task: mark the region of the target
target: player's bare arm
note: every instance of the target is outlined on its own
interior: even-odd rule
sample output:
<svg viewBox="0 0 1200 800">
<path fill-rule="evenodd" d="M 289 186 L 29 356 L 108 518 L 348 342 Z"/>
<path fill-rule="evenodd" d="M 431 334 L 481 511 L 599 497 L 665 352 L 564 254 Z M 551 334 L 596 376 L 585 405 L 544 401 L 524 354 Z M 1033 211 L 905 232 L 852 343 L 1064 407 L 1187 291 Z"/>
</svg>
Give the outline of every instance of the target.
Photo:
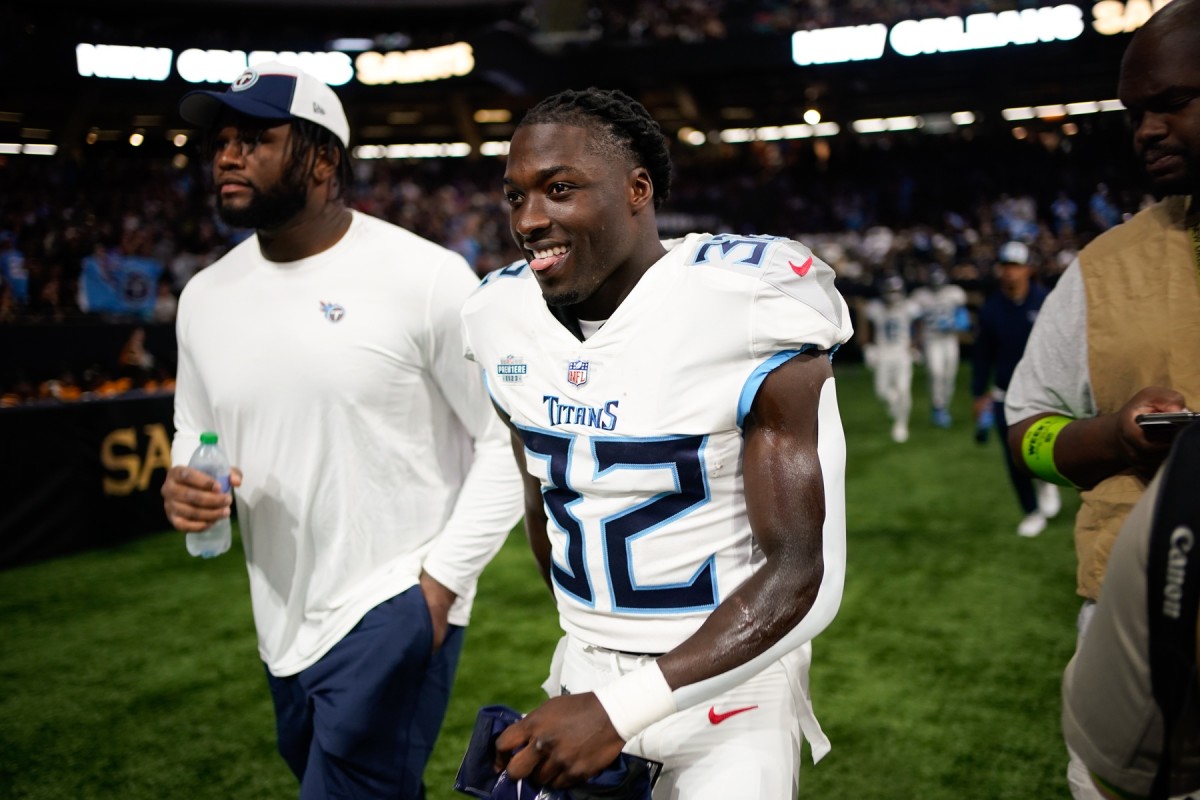
<svg viewBox="0 0 1200 800">
<path fill-rule="evenodd" d="M 823 384 L 833 376 L 827 353 L 797 356 L 770 374 L 761 386 L 746 422 L 744 467 L 748 512 L 752 530 L 767 559 L 765 566 L 722 603 L 696 633 L 657 661 L 672 691 L 720 675 L 764 653 L 798 625 L 813 606 L 823 577 L 822 530 L 825 514 L 823 477 L 817 450 L 819 400 Z M 585 781 L 612 763 L 625 744 L 594 692 L 552 698 L 503 732 L 495 744 L 499 753 L 517 751 L 506 766 L 513 779 L 530 776 L 545 785 L 560 789 Z"/>
<path fill-rule="evenodd" d="M 205 530 L 218 520 L 231 515 L 232 495 L 221 491 L 218 482 L 203 472 L 184 466 L 175 466 L 168 471 L 161 493 L 164 499 L 164 507 L 168 520 L 176 530 L 187 532 L 199 532 Z M 242 474 L 238 468 L 232 468 L 230 478 L 231 487 L 241 486 Z"/>
<path fill-rule="evenodd" d="M 766 557 L 766 564 L 714 610 L 697 632 L 659 660 L 659 665 L 671 689 L 700 682 L 746 663 L 782 639 L 811 610 L 823 577 L 822 527 L 826 516 L 822 467 L 818 457 L 818 406 L 822 387 L 833 375 L 827 353 L 797 356 L 771 373 L 760 388 L 745 426 L 744 472 L 747 509 L 752 532 Z"/>
<path fill-rule="evenodd" d="M 523 524 L 527 538 L 544 581 L 553 595 L 553 586 L 551 576 L 551 547 L 547 532 L 547 519 L 539 481 L 526 470 L 525 446 L 520 436 L 505 413 L 498 410 L 501 417 L 509 426 L 513 451 L 522 476 L 524 499 L 524 517 Z"/>
<path fill-rule="evenodd" d="M 1117 412 L 1072 421 L 1061 430 L 1053 446 L 1054 464 L 1060 474 L 1080 488 L 1087 489 L 1116 474 L 1131 468 L 1143 476 L 1151 476 L 1169 452 L 1172 437 L 1149 434 L 1134 421 L 1139 414 L 1167 411 L 1177 411 L 1185 409 L 1185 398 L 1179 392 L 1163 387 L 1147 387 L 1136 394 Z M 1040 414 L 1011 425 L 1008 435 L 1009 445 L 1019 468 L 1032 475 L 1024 458 L 1020 457 L 1025 433 L 1039 421 L 1053 415 Z"/>
</svg>

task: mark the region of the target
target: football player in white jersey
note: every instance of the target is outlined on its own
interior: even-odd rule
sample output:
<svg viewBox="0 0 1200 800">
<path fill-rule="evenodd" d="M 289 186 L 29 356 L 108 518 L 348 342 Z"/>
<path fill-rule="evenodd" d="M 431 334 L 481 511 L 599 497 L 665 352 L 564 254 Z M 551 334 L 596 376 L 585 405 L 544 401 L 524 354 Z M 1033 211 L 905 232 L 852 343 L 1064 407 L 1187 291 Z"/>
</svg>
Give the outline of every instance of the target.
<svg viewBox="0 0 1200 800">
<path fill-rule="evenodd" d="M 949 283 L 945 271 L 939 266 L 930 271 L 930 284 L 913 292 L 912 299 L 921 307 L 921 341 L 929 382 L 932 407 L 932 422 L 939 427 L 950 427 L 952 420 L 949 409 L 954 392 L 960 354 L 959 333 L 970 328 L 966 294 L 962 287 Z"/>
<path fill-rule="evenodd" d="M 818 760 L 829 748 L 808 700 L 809 641 L 830 623 L 839 607 L 845 568 L 844 446 L 830 357 L 852 334 L 847 306 L 834 287 L 834 272 L 800 243 L 774 237 L 692 234 L 667 251 L 656 230 L 656 210 L 669 191 L 671 164 L 662 130 L 641 105 L 619 91 L 564 91 L 531 108 L 513 135 L 504 180 L 512 232 L 527 259 L 492 273 L 463 307 L 466 347 L 484 372 L 494 403 L 513 431 L 513 446 L 526 470 L 526 531 L 546 581 L 552 588 L 565 634 L 546 686 L 553 696 L 496 738 L 511 779 L 530 777 L 555 789 L 577 784 L 607 767 L 623 751 L 664 763 L 655 797 L 722 798 L 795 798 L 802 736 Z"/>
<path fill-rule="evenodd" d="M 909 434 L 908 427 L 912 404 L 911 389 L 913 369 L 913 327 L 921 312 L 920 307 L 906 295 L 903 278 L 893 275 L 885 280 L 881 299 L 874 299 L 867 302 L 863 312 L 871 328 L 871 343 L 865 359 L 873 372 L 875 393 L 885 403 L 892 422 L 891 436 L 898 444 L 907 441 Z"/>
</svg>

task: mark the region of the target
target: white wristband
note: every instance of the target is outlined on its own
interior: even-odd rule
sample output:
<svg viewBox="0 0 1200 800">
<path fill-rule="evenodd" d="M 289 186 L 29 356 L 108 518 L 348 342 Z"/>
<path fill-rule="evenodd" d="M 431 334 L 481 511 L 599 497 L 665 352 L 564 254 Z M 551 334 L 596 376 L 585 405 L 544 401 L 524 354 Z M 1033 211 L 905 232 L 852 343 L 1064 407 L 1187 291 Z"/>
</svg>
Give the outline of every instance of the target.
<svg viewBox="0 0 1200 800">
<path fill-rule="evenodd" d="M 677 708 L 671 690 L 657 663 L 653 663 L 624 675 L 612 682 L 595 690 L 594 693 L 609 717 L 611 723 L 623 740 L 627 741 L 651 725 L 676 712 Z"/>
</svg>

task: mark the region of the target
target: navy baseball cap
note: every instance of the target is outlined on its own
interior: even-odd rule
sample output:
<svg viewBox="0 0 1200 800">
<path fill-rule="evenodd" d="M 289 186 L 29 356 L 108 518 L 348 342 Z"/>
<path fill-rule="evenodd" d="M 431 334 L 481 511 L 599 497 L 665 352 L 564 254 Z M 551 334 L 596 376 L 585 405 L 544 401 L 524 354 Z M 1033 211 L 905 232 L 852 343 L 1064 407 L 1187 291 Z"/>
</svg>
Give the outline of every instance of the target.
<svg viewBox="0 0 1200 800">
<path fill-rule="evenodd" d="M 325 82 L 298 68 L 275 60 L 250 66 L 223 92 L 204 90 L 189 91 L 180 101 L 179 112 L 185 121 L 205 127 L 211 126 L 224 106 L 255 119 L 284 122 L 299 119 L 309 120 L 333 132 L 345 146 L 349 145 L 349 125 L 339 98 Z"/>
</svg>

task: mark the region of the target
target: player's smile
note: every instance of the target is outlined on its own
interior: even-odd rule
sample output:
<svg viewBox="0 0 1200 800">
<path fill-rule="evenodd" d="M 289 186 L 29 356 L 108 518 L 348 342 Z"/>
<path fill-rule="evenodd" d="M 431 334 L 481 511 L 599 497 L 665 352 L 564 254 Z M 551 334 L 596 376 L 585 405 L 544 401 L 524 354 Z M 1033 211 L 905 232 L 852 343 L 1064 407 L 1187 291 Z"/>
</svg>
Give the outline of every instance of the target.
<svg viewBox="0 0 1200 800">
<path fill-rule="evenodd" d="M 545 273 L 562 263 L 570 251 L 568 247 L 560 245 L 545 245 L 542 244 L 525 248 L 532 257 L 529 261 L 531 268 L 537 273 Z"/>
</svg>

